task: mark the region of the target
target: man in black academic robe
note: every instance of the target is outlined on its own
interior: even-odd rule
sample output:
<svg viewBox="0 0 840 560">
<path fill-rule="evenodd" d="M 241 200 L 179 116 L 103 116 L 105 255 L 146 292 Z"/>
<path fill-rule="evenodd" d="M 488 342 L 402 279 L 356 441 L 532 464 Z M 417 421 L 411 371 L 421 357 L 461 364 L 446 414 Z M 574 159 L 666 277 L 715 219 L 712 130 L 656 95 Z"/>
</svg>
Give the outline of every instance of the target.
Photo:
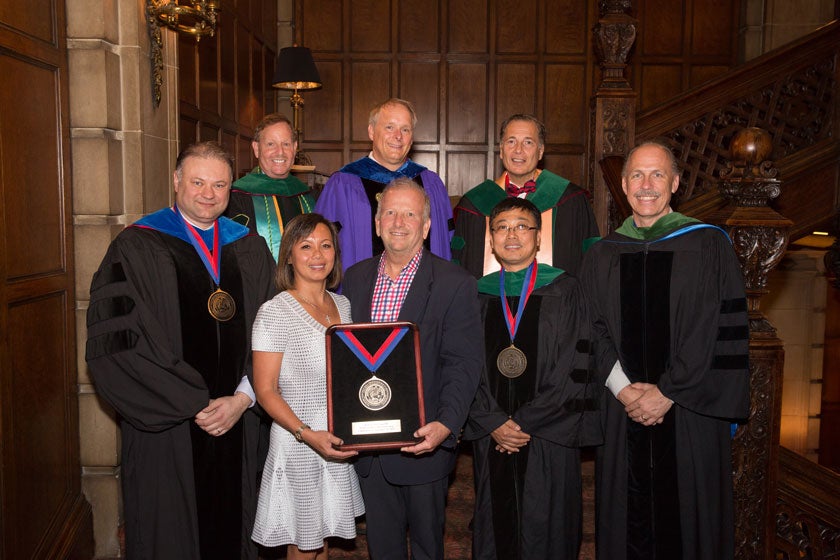
<svg viewBox="0 0 840 560">
<path fill-rule="evenodd" d="M 588 193 L 585 189 L 556 174 L 537 168 L 543 155 L 545 140 L 545 125 L 532 115 L 514 114 L 502 122 L 499 139 L 499 155 L 504 171 L 496 180 L 489 179 L 467 191 L 454 209 L 455 232 L 452 241 L 452 259 L 478 278 L 499 270 L 499 265 L 490 248 L 489 216 L 496 204 L 509 197 L 523 198 L 533 203 L 542 215 L 541 226 L 542 245 L 536 257 L 538 261 L 561 269 L 573 275 L 578 275 L 585 250 L 597 240 L 599 235 Z"/>
<path fill-rule="evenodd" d="M 597 556 L 603 560 L 642 559 L 720 560 L 734 557 L 734 524 L 731 453 L 731 421 L 749 416 L 748 328 L 745 296 L 740 266 L 725 232 L 670 210 L 669 201 L 679 184 L 679 169 L 668 147 L 650 141 L 630 151 L 621 180 L 634 214 L 615 232 L 591 248 L 585 259 L 581 283 L 587 288 L 599 365 L 612 395 L 607 393 L 605 411 L 605 444 L 599 449 L 596 466 Z"/>
<path fill-rule="evenodd" d="M 254 155 L 258 161 L 258 166 L 250 173 L 234 182 L 225 216 L 248 227 L 250 231 L 263 237 L 276 261 L 285 225 L 297 215 L 312 212 L 315 202 L 310 187 L 293 175 L 291 170 L 295 160 L 298 144 L 293 125 L 284 114 L 272 113 L 265 116 L 255 128 L 254 139 L 251 144 Z"/>
<path fill-rule="evenodd" d="M 256 559 L 256 547 L 250 538 L 258 490 L 260 420 L 248 407 L 254 402 L 249 392 L 251 324 L 260 304 L 272 295 L 273 260 L 262 238 L 248 234 L 247 228 L 220 216 L 226 204 L 231 182 L 230 156 L 216 143 L 203 143 L 188 147 L 179 157 L 175 174 L 176 206 L 153 213 L 121 232 L 111 245 L 92 281 L 88 321 L 87 361 L 99 395 L 117 410 L 122 434 L 122 477 L 127 559 L 167 560 Z"/>
<path fill-rule="evenodd" d="M 476 499 L 473 527 L 473 559 L 577 559 L 581 538 L 581 479 L 579 447 L 602 443 L 598 409 L 600 388 L 590 374 L 588 327 L 583 299 L 576 279 L 560 270 L 534 260 L 540 241 L 540 212 L 530 201 L 510 197 L 497 205 L 490 214 L 493 249 L 504 271 L 486 275 L 478 283 L 484 331 L 486 361 L 479 389 L 471 408 L 464 439 L 473 440 Z M 512 346 L 523 353 L 526 361 L 520 365 L 503 363 Z M 512 337 L 506 319 L 505 300 L 514 320 L 520 319 Z"/>
</svg>

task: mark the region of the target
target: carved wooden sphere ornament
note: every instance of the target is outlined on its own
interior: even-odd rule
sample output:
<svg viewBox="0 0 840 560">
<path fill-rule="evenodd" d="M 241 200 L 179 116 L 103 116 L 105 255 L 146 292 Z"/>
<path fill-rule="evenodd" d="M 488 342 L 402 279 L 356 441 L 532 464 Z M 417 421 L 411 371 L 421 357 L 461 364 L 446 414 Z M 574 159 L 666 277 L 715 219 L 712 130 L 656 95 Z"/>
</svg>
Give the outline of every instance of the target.
<svg viewBox="0 0 840 560">
<path fill-rule="evenodd" d="M 768 159 L 772 150 L 772 142 L 770 134 L 761 128 L 753 127 L 740 130 L 733 138 L 730 147 L 733 161 L 742 161 L 749 165 L 753 165 L 758 164 Z"/>
</svg>

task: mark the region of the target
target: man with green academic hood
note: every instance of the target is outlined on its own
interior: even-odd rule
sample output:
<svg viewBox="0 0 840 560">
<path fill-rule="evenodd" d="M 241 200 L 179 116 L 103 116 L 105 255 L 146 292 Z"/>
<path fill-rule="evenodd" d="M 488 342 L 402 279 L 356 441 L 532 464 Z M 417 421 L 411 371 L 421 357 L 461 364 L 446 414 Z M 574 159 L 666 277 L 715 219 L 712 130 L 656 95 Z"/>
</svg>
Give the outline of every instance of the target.
<svg viewBox="0 0 840 560">
<path fill-rule="evenodd" d="M 599 385 L 589 374 L 589 326 L 578 280 L 562 270 L 536 261 L 541 242 L 541 213 L 532 201 L 511 196 L 496 204 L 490 214 L 490 245 L 502 269 L 478 280 L 485 346 L 483 374 L 464 432 L 464 439 L 473 440 L 476 497 L 473 524 L 473 558 L 477 560 L 512 559 L 538 559 L 577 560 L 581 539 L 581 472 L 579 447 L 600 444 Z"/>
<path fill-rule="evenodd" d="M 250 231 L 263 236 L 276 261 L 285 224 L 298 215 L 311 212 L 314 207 L 314 200 L 309 187 L 290 173 L 297 150 L 297 139 L 291 121 L 279 112 L 265 116 L 256 127 L 252 147 L 259 164 L 252 172 L 233 183 L 226 216 L 248 227 Z"/>
<path fill-rule="evenodd" d="M 592 318 L 598 371 L 610 390 L 604 407 L 605 443 L 599 448 L 596 465 L 597 527 L 597 558 L 609 560 L 667 558 L 710 560 L 734 558 L 734 527 L 730 422 L 749 417 L 748 320 L 742 273 L 728 236 L 720 229 L 672 211 L 669 200 L 679 186 L 679 167 L 668 146 L 657 142 L 645 142 L 629 152 L 622 174 L 622 187 L 634 212 L 616 231 L 591 247 L 584 260 L 582 277 Z"/>
</svg>

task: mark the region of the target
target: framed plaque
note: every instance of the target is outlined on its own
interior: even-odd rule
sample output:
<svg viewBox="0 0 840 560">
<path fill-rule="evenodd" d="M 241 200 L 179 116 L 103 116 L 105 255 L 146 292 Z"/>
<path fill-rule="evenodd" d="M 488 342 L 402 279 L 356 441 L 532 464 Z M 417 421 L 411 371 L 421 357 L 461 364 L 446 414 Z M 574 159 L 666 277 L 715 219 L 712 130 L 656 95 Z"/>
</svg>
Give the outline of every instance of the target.
<svg viewBox="0 0 840 560">
<path fill-rule="evenodd" d="M 413 445 L 419 441 L 412 435 L 425 421 L 418 326 L 409 322 L 386 323 L 360 323 L 333 325 L 326 330 L 327 407 L 329 431 L 343 440 L 342 450 L 377 450 L 398 448 Z"/>
</svg>

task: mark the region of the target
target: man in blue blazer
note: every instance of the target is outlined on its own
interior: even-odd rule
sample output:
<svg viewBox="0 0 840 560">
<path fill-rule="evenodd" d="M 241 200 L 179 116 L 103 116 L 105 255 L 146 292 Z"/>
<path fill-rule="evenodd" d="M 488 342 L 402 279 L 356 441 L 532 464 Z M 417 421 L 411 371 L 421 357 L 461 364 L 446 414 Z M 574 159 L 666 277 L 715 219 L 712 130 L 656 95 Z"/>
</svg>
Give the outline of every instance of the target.
<svg viewBox="0 0 840 560">
<path fill-rule="evenodd" d="M 400 178 L 387 185 L 380 198 L 375 219 L 376 232 L 382 240 L 385 249 L 382 254 L 356 264 L 347 271 L 342 290 L 351 301 L 353 321 L 361 322 L 412 321 L 419 327 L 426 423 L 413 434 L 420 441 L 397 452 L 382 452 L 360 457 L 356 465 L 366 506 L 368 547 L 371 558 L 377 560 L 409 558 L 405 538 L 409 534 L 412 559 L 443 559 L 444 512 L 449 473 L 454 469 L 457 442 L 477 388 L 483 357 L 483 340 L 475 279 L 465 270 L 424 250 L 423 242 L 430 229 L 430 201 L 423 188 L 410 179 Z"/>
</svg>

